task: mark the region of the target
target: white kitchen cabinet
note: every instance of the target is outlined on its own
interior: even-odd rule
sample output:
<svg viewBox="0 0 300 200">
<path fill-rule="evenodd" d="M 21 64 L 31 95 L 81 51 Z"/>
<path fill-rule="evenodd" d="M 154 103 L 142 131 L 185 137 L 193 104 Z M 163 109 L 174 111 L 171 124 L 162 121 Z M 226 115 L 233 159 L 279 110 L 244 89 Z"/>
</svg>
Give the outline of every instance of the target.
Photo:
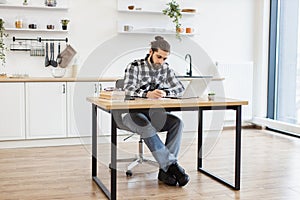
<svg viewBox="0 0 300 200">
<path fill-rule="evenodd" d="M 1 109 L 0 116 L 0 123 L 1 121 L 0 130 L 0 140 L 10 140 L 25 139 L 25 114 L 24 83 L 0 83 L 0 111 Z"/>
<path fill-rule="evenodd" d="M 66 102 L 66 92 L 67 94 L 66 82 L 33 82 L 29 83 L 25 83 L 26 89 L 26 139 L 47 138 L 59 138 L 66 137 L 67 133 L 66 118 L 67 107 Z"/>
<path fill-rule="evenodd" d="M 99 82 L 67 82 L 67 89 L 68 93 L 67 97 L 68 113 L 68 126 L 67 137 L 80 137 L 91 136 L 91 125 L 92 121 L 91 112 L 92 105 L 85 99 L 88 97 L 99 96 L 100 84 Z"/>
</svg>

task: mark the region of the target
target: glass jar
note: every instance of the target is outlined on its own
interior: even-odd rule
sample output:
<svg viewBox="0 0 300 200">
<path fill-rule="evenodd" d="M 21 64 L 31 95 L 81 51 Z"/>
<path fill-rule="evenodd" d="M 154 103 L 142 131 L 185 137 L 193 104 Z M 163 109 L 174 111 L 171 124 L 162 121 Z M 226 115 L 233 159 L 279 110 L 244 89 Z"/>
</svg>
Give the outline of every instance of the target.
<svg viewBox="0 0 300 200">
<path fill-rule="evenodd" d="M 55 7 L 57 3 L 57 1 L 55 0 L 45 0 L 45 5 L 51 7 Z"/>
<path fill-rule="evenodd" d="M 18 28 L 23 28 L 23 20 L 21 19 L 16 19 L 15 22 L 15 27 Z"/>
</svg>

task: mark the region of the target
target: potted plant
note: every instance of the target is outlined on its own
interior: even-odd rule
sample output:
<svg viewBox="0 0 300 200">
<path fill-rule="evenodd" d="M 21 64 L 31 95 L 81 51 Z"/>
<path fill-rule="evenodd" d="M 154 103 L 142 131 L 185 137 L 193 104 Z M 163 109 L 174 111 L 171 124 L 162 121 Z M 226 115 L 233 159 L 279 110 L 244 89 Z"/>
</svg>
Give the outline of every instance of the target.
<svg viewBox="0 0 300 200">
<path fill-rule="evenodd" d="M 181 28 L 181 23 L 179 21 L 180 18 L 182 18 L 181 10 L 179 4 L 175 1 L 177 0 L 171 0 L 170 2 L 165 5 L 169 6 L 163 10 L 163 14 L 169 16 L 172 21 L 175 25 L 176 35 L 177 38 L 180 38 L 180 33 L 182 29 Z"/>
<path fill-rule="evenodd" d="M 6 62 L 5 57 L 5 52 L 7 48 L 6 47 L 4 42 L 4 38 L 8 36 L 9 35 L 5 33 L 4 23 L 5 23 L 3 19 L 0 18 L 0 62 L 1 66 L 5 67 L 4 66 Z"/>
<path fill-rule="evenodd" d="M 71 20 L 66 19 L 62 19 L 61 22 L 62 26 L 62 30 L 67 30 L 67 26 L 70 21 Z"/>
<path fill-rule="evenodd" d="M 208 100 L 210 101 L 214 101 L 215 97 L 215 92 L 209 92 L 208 95 Z"/>
</svg>

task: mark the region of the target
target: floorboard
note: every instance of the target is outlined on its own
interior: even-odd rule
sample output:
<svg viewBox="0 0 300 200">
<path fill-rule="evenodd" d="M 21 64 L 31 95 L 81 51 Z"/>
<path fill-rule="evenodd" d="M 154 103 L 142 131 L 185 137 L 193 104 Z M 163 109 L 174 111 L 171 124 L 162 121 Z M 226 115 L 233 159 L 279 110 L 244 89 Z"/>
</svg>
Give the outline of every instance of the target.
<svg viewBox="0 0 300 200">
<path fill-rule="evenodd" d="M 214 199 L 227 200 L 236 199 L 248 200 L 261 199 L 296 200 L 300 199 L 300 139 L 285 136 L 265 130 L 251 129 L 242 129 L 242 159 L 241 190 L 236 192 L 200 173 L 196 169 L 196 135 L 192 133 L 184 134 L 179 161 L 192 179 L 186 187 L 175 187 L 167 186 L 157 181 L 157 168 L 143 164 L 133 171 L 134 175 L 130 178 L 125 177 L 125 164 L 118 164 L 118 199 L 131 199 L 135 200 L 146 199 L 193 199 L 210 200 Z M 0 149 L 0 200 L 62 199 L 83 200 L 106 199 L 104 195 L 91 180 L 91 159 L 90 146 L 84 144 L 76 146 L 69 146 L 34 148 Z M 234 130 L 226 130 L 220 133 L 207 132 L 204 136 L 204 167 L 230 181 L 234 180 L 233 175 Z M 109 152 L 110 146 L 102 142 L 99 146 L 99 174 L 106 184 L 110 184 L 108 164 L 110 156 Z M 118 143 L 118 149 L 119 157 L 132 157 L 137 151 L 137 144 L 138 138 L 134 137 L 128 141 Z M 146 155 L 150 156 L 149 150 L 145 149 Z"/>
</svg>

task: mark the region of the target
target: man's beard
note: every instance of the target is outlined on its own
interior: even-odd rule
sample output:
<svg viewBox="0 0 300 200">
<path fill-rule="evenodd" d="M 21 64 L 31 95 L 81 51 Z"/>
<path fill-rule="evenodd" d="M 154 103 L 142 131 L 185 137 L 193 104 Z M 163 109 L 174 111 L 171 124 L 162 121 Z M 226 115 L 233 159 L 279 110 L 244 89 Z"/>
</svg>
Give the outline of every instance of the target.
<svg viewBox="0 0 300 200">
<path fill-rule="evenodd" d="M 156 64 L 152 63 L 153 68 L 158 69 L 162 67 L 162 65 L 160 64 Z"/>
<path fill-rule="evenodd" d="M 162 65 L 158 63 L 157 64 L 153 62 L 152 55 L 150 58 L 150 62 L 153 68 L 158 69 L 162 67 Z"/>
</svg>

